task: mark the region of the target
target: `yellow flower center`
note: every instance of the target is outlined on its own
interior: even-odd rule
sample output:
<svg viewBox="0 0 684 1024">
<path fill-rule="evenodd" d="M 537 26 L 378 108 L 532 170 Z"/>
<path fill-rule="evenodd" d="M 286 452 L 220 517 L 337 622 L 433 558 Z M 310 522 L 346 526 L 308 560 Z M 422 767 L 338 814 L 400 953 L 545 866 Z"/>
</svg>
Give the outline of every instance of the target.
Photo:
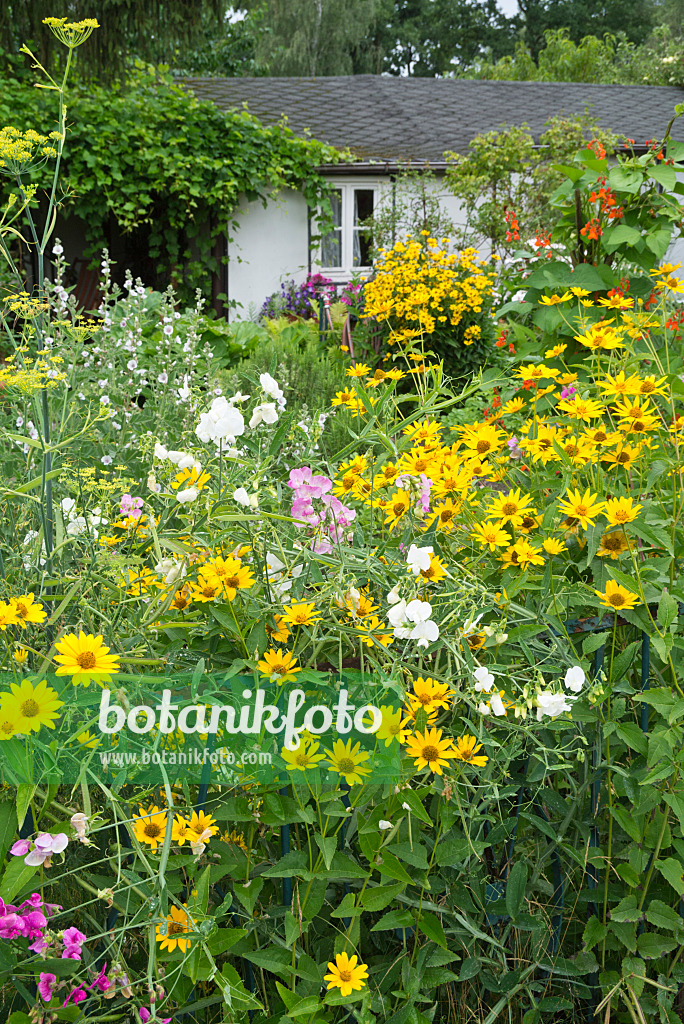
<svg viewBox="0 0 684 1024">
<path fill-rule="evenodd" d="M 649 381 L 643 381 L 640 386 L 640 394 L 647 394 L 651 393 L 656 389 L 653 383 Z"/>
<path fill-rule="evenodd" d="M 350 983 L 352 980 L 352 972 L 349 970 L 339 970 L 339 974 L 340 980 L 344 983 Z"/>
<path fill-rule="evenodd" d="M 622 607 L 626 603 L 623 594 L 619 593 L 613 593 L 608 596 L 608 603 L 612 606 L 616 608 Z"/>
<path fill-rule="evenodd" d="M 12 735 L 14 731 L 14 726 L 12 722 L 6 720 L 0 723 L 0 731 L 8 735 Z"/>
<path fill-rule="evenodd" d="M 308 767 L 309 763 L 309 755 L 305 752 L 299 752 L 295 757 L 295 763 L 300 767 L 304 768 Z"/>
<path fill-rule="evenodd" d="M 20 601 L 15 601 L 15 611 L 18 617 L 23 618 L 27 618 L 28 614 L 28 609 L 26 604 Z"/>
<path fill-rule="evenodd" d="M 205 585 L 201 592 L 203 597 L 212 598 L 216 595 L 216 588 L 210 585 Z"/>
<path fill-rule="evenodd" d="M 417 459 L 414 464 L 414 469 L 418 472 L 425 472 L 428 467 L 429 463 L 426 459 Z"/>
<path fill-rule="evenodd" d="M 443 509 L 440 513 L 440 522 L 446 522 L 450 521 L 454 514 L 453 510 L 449 509 Z"/>
<path fill-rule="evenodd" d="M 350 774 L 354 773 L 356 769 L 356 765 L 352 758 L 341 758 L 338 763 L 338 767 L 341 774 Z"/>
<path fill-rule="evenodd" d="M 226 578 L 224 582 L 226 586 L 233 589 L 238 589 L 240 585 L 240 581 L 238 576 L 231 576 Z"/>
<path fill-rule="evenodd" d="M 422 756 L 425 761 L 429 763 L 437 761 L 439 758 L 439 751 L 436 747 L 428 745 L 423 748 L 422 752 Z"/>
<path fill-rule="evenodd" d="M 584 517 L 588 515 L 588 510 L 587 506 L 583 504 L 578 504 L 575 511 L 577 517 Z"/>
<path fill-rule="evenodd" d="M 476 451 L 480 454 L 484 454 L 490 451 L 492 446 L 491 442 L 484 439 L 482 439 L 477 442 Z"/>
<path fill-rule="evenodd" d="M 30 698 L 22 703 L 20 707 L 22 713 L 24 717 L 31 718 L 39 714 L 40 708 L 37 702 L 34 699 Z"/>
<path fill-rule="evenodd" d="M 601 443 L 606 440 L 607 436 L 605 432 L 601 430 L 597 430 L 594 435 L 594 440 L 599 443 Z"/>
<path fill-rule="evenodd" d="M 397 516 L 402 515 L 405 510 L 405 506 L 404 502 L 396 502 L 392 507 L 393 514 Z"/>
<path fill-rule="evenodd" d="M 77 655 L 76 660 L 77 663 L 81 669 L 88 670 L 95 667 L 97 662 L 95 654 L 91 651 L 83 651 Z"/>
<path fill-rule="evenodd" d="M 184 596 L 180 596 L 175 599 L 174 603 L 174 607 L 179 610 L 185 609 L 189 603 L 188 599 Z"/>
<path fill-rule="evenodd" d="M 156 822 L 151 821 L 145 824 L 144 830 L 144 834 L 147 838 L 154 839 L 158 838 L 162 833 L 162 829 Z"/>
<path fill-rule="evenodd" d="M 180 934 L 185 931 L 184 925 L 182 923 L 174 921 L 169 921 L 167 928 L 167 935 L 171 935 Z"/>
<path fill-rule="evenodd" d="M 502 511 L 503 515 L 508 516 L 514 515 L 518 509 L 517 505 L 513 502 L 505 502 L 502 506 Z"/>
</svg>

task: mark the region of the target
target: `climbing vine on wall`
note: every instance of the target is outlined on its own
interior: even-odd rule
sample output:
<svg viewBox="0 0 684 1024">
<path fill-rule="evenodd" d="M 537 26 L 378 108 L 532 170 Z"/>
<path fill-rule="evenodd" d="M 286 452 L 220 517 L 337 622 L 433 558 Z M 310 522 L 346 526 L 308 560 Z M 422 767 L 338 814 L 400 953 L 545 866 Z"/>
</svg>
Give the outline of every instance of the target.
<svg viewBox="0 0 684 1024">
<path fill-rule="evenodd" d="M 98 86 L 72 93 L 68 100 L 69 133 L 64 160 L 64 180 L 67 184 L 61 211 L 75 213 L 85 221 L 89 256 L 107 244 L 107 229 L 112 217 L 123 234 L 146 228 L 149 255 L 160 271 L 172 277 L 179 288 L 190 293 L 198 286 L 206 292 L 220 263 L 212 253 L 217 237 L 238 224 L 237 205 L 241 193 L 252 199 L 265 198 L 286 186 L 300 189 L 310 206 L 318 205 L 327 187 L 318 169 L 321 164 L 339 161 L 340 152 L 314 140 L 298 138 L 286 125 L 266 127 L 246 111 L 221 111 L 212 102 L 201 101 L 170 79 L 165 69 L 141 65 L 125 85 Z M 48 132 L 54 127 L 56 108 L 50 91 L 37 90 L 16 78 L 3 78 L 0 72 L 0 126 L 7 124 Z"/>
</svg>

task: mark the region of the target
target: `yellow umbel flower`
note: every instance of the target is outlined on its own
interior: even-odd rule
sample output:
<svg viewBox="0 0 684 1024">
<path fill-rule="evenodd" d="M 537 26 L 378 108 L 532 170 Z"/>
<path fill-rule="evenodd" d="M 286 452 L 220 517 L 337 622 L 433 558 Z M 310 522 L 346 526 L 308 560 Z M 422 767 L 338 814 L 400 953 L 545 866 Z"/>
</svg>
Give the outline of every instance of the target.
<svg viewBox="0 0 684 1024">
<path fill-rule="evenodd" d="M 56 671 L 56 675 L 71 675 L 73 684 L 89 686 L 92 680 L 101 685 L 111 681 L 111 676 L 119 671 L 118 655 L 109 654 L 110 648 L 104 645 L 102 635 L 94 636 L 80 631 L 78 638 L 74 633 L 65 635 L 55 645 L 59 654 L 53 659 L 59 666 Z"/>
<path fill-rule="evenodd" d="M 341 996 L 349 996 L 354 991 L 360 990 L 367 985 L 368 969 L 367 965 L 359 963 L 357 955 L 348 956 L 346 952 L 336 954 L 335 962 L 328 962 L 329 973 L 323 977 L 327 984 L 327 991 L 339 987 Z"/>
<path fill-rule="evenodd" d="M 139 806 L 139 817 L 134 818 L 133 824 L 135 837 L 138 841 L 151 847 L 152 852 L 156 852 L 158 845 L 164 842 L 167 825 L 167 813 L 155 805 L 146 808 Z"/>
<path fill-rule="evenodd" d="M 441 775 L 443 767 L 448 767 L 450 759 L 458 758 L 458 754 L 451 739 L 443 739 L 442 729 L 426 729 L 423 733 L 417 732 L 407 737 L 406 750 L 407 755 L 414 759 L 415 767 L 420 770 L 427 768 L 432 772 Z"/>
<path fill-rule="evenodd" d="M 619 584 L 614 581 L 608 581 L 606 585 L 605 593 L 594 589 L 594 593 L 601 598 L 601 604 L 613 610 L 627 610 L 631 609 L 640 603 L 640 598 Z"/>
<path fill-rule="evenodd" d="M 43 24 L 47 25 L 58 40 L 70 49 L 74 49 L 86 41 L 95 29 L 100 27 L 96 19 L 89 18 L 76 22 L 70 22 L 65 18 L 48 17 L 43 20 Z"/>
<path fill-rule="evenodd" d="M 184 904 L 182 909 L 174 905 L 167 916 L 165 924 L 158 925 L 156 929 L 156 940 L 160 945 L 160 949 L 166 949 L 173 952 L 177 947 L 183 954 L 192 941 L 184 937 L 195 928 L 193 920 L 187 912 Z"/>
</svg>

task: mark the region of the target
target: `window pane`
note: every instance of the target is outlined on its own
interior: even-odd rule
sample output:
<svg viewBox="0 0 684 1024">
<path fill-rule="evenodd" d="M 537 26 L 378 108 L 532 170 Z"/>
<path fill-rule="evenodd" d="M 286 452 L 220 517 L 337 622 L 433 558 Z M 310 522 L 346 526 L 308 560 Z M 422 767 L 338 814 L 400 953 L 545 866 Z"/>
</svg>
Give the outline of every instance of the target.
<svg viewBox="0 0 684 1024">
<path fill-rule="evenodd" d="M 370 253 L 371 243 L 370 232 L 366 229 L 359 227 L 365 220 L 373 215 L 374 203 L 374 193 L 372 189 L 354 189 L 354 221 L 353 244 L 353 267 L 371 266 L 371 257 Z"/>
<path fill-rule="evenodd" d="M 332 231 L 322 237 L 321 244 L 321 264 L 325 267 L 341 267 L 342 261 L 342 234 L 341 230 L 342 220 L 342 191 L 335 189 L 330 196 L 330 205 L 332 213 L 332 219 L 335 226 Z"/>
<path fill-rule="evenodd" d="M 338 228 L 323 237 L 321 243 L 321 266 L 328 268 L 337 268 L 342 266 L 342 250 L 341 229 Z"/>
<path fill-rule="evenodd" d="M 373 206 L 374 194 L 372 189 L 354 189 L 354 225 L 356 226 L 373 215 Z"/>
</svg>

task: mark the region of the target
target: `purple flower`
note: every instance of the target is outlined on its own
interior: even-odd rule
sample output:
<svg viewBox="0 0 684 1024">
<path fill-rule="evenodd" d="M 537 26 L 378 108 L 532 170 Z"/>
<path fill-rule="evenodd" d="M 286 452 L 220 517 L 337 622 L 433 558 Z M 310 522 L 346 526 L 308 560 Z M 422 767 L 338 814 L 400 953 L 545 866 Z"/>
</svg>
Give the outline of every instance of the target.
<svg viewBox="0 0 684 1024">
<path fill-rule="evenodd" d="M 35 953 L 42 954 L 49 948 L 50 942 L 41 935 L 30 944 L 28 948 Z"/>
<path fill-rule="evenodd" d="M 0 919 L 0 937 L 6 939 L 14 939 L 24 934 L 22 917 L 15 913 L 9 913 Z"/>
<path fill-rule="evenodd" d="M 62 832 L 53 836 L 51 833 L 40 833 L 35 840 L 33 848 L 25 858 L 25 864 L 32 866 L 44 865 L 49 868 L 52 855 L 56 853 L 61 853 L 66 847 L 68 843 L 68 836 Z"/>
<path fill-rule="evenodd" d="M 86 940 L 86 935 L 82 933 L 75 927 L 71 927 L 62 933 L 62 940 L 64 944 L 64 950 L 62 954 L 63 959 L 67 958 L 80 960 L 81 956 L 81 946 Z"/>
<path fill-rule="evenodd" d="M 49 1002 L 51 1000 L 54 988 L 57 980 L 55 975 L 51 973 L 41 972 L 38 986 L 38 990 L 41 997 L 45 1002 Z"/>
<path fill-rule="evenodd" d="M 31 939 L 42 937 L 42 930 L 47 926 L 47 919 L 40 910 L 34 910 L 22 916 L 23 927 L 23 933 L 24 937 Z"/>
<path fill-rule="evenodd" d="M 70 992 L 63 1004 L 65 1008 L 71 1000 L 75 1004 L 87 999 L 87 994 L 83 987 L 79 985 Z"/>
<path fill-rule="evenodd" d="M 26 839 L 21 839 L 16 841 L 10 849 L 10 853 L 15 856 L 24 856 L 30 851 L 30 842 Z"/>
<path fill-rule="evenodd" d="M 562 400 L 569 398 L 572 395 L 577 393 L 576 389 L 572 385 L 568 385 L 570 386 L 564 387 L 561 391 L 560 396 Z"/>
</svg>

